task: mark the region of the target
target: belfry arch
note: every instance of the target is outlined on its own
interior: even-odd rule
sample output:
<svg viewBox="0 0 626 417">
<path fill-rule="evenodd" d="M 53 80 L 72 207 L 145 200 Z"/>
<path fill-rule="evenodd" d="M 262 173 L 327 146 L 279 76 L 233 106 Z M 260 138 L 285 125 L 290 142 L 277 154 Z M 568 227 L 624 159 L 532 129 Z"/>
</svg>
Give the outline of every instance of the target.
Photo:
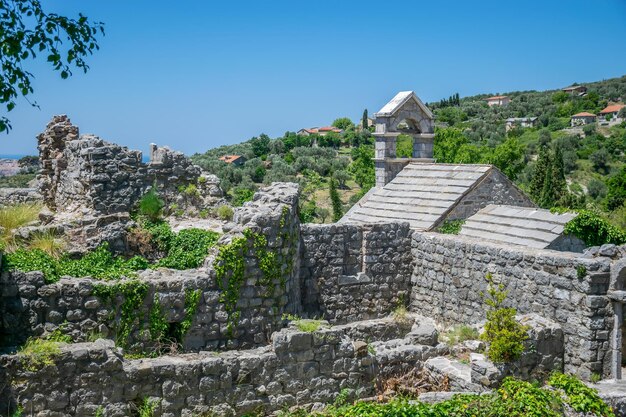
<svg viewBox="0 0 626 417">
<path fill-rule="evenodd" d="M 376 186 L 381 187 L 390 182 L 409 162 L 433 162 L 434 118 L 432 113 L 417 96 L 413 91 L 405 91 L 399 93 L 379 111 L 375 115 L 375 150 Z M 398 158 L 396 152 L 396 141 L 400 134 L 410 135 L 413 140 L 412 158 Z"/>
</svg>

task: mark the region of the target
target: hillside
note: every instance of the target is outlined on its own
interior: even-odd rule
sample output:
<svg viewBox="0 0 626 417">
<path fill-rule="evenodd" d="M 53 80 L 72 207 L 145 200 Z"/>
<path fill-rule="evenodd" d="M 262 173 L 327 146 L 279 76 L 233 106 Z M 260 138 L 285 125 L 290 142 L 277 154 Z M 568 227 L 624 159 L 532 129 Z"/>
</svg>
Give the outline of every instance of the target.
<svg viewBox="0 0 626 417">
<path fill-rule="evenodd" d="M 625 182 L 626 123 L 610 124 L 603 119 L 587 126 L 570 128 L 570 116 L 581 112 L 598 113 L 609 104 L 622 102 L 626 96 L 626 76 L 619 78 L 581 84 L 588 88 L 584 95 L 566 93 L 560 90 L 499 92 L 511 99 L 509 105 L 489 107 L 485 99 L 493 95 L 488 93 L 462 98 L 455 94 L 448 99 L 428 104 L 436 116 L 435 156 L 438 162 L 461 163 L 491 163 L 497 166 L 526 191 L 543 207 L 565 206 L 573 208 L 589 208 L 600 212 L 622 228 L 626 227 L 623 189 Z M 347 118 L 338 118 L 332 124 L 341 129 L 342 133 L 313 134 L 305 136 L 291 132 L 274 139 L 261 135 L 239 144 L 215 148 L 192 157 L 196 163 L 219 176 L 233 203 L 237 205 L 251 198 L 253 190 L 272 181 L 298 181 L 303 189 L 301 210 L 304 221 L 327 222 L 332 220 L 334 206 L 335 218 L 352 206 L 374 183 L 373 154 L 373 137 Z M 552 161 L 564 174 L 566 187 L 541 200 L 537 184 L 547 161 Z M 536 117 L 536 127 L 523 127 L 514 122 L 507 132 L 506 119 Z M 410 156 L 411 138 L 402 135 L 398 141 L 398 156 Z M 240 167 L 220 161 L 221 155 L 242 155 L 247 160 Z M 341 204 L 330 198 L 331 177 L 335 182 Z"/>
</svg>

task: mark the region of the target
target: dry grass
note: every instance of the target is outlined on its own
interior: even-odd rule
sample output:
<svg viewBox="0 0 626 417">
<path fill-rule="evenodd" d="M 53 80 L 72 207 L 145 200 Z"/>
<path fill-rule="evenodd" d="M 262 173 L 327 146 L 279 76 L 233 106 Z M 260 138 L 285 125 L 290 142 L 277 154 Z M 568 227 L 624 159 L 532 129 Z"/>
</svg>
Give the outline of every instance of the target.
<svg viewBox="0 0 626 417">
<path fill-rule="evenodd" d="M 405 325 L 409 323 L 408 311 L 406 307 L 402 305 L 400 305 L 392 312 L 392 316 L 395 322 L 401 325 Z"/>
<path fill-rule="evenodd" d="M 13 236 L 15 230 L 32 222 L 38 219 L 38 215 L 42 208 L 42 204 L 17 204 L 0 208 L 0 228 L 1 232 L 0 237 L 0 243 L 4 244 L 5 248 L 8 250 L 15 249 L 17 243 L 16 242 Z"/>
<path fill-rule="evenodd" d="M 378 397 L 379 401 L 395 397 L 399 395 L 409 397 L 416 397 L 420 394 L 425 392 L 440 391 L 449 391 L 450 387 L 449 380 L 447 375 L 443 376 L 431 374 L 428 370 L 414 368 L 407 372 L 386 378 L 379 383 L 378 390 Z"/>
<path fill-rule="evenodd" d="M 38 249 L 48 254 L 53 257 L 58 258 L 65 250 L 67 246 L 67 242 L 63 239 L 54 233 L 50 231 L 46 231 L 46 232 L 34 234 L 30 239 L 28 245 L 30 249 Z"/>
</svg>

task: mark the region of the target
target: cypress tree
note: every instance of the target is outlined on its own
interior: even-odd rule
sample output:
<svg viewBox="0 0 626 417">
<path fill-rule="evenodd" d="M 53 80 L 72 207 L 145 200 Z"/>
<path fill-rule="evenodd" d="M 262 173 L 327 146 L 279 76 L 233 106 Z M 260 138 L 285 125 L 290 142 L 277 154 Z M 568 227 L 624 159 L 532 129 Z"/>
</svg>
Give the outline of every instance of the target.
<svg viewBox="0 0 626 417">
<path fill-rule="evenodd" d="M 539 206 L 543 208 L 550 208 L 554 205 L 555 201 L 555 191 L 553 185 L 553 168 L 552 163 L 548 164 L 546 169 L 545 174 L 543 185 L 538 203 Z"/>
<path fill-rule="evenodd" d="M 550 159 L 550 153 L 548 147 L 544 145 L 540 147 L 536 164 L 535 165 L 532 178 L 531 177 L 530 192 L 531 198 L 538 204 L 541 197 L 548 167 L 551 163 Z"/>
<path fill-rule="evenodd" d="M 363 112 L 362 119 L 362 128 L 363 130 L 367 130 L 368 128 L 368 111 L 366 108 Z"/>
<path fill-rule="evenodd" d="M 331 201 L 332 209 L 332 214 L 333 222 L 336 222 L 340 220 L 343 214 L 342 203 L 339 194 L 337 190 L 336 180 L 331 177 L 329 187 L 329 193 Z"/>
<path fill-rule="evenodd" d="M 554 156 L 552 159 L 552 183 L 554 199 L 555 204 L 567 194 L 567 185 L 565 177 L 564 169 L 564 165 L 562 151 L 561 147 L 557 145 L 554 151 Z"/>
</svg>

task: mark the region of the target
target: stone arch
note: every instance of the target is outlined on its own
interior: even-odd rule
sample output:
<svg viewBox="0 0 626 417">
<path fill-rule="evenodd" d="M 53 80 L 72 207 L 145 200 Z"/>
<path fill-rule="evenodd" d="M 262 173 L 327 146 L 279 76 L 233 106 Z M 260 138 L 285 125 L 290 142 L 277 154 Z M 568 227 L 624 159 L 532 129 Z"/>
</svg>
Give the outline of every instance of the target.
<svg viewBox="0 0 626 417">
<path fill-rule="evenodd" d="M 375 115 L 375 128 L 376 152 L 375 156 L 376 172 L 376 186 L 383 186 L 390 181 L 410 162 L 433 162 L 434 117 L 432 113 L 416 95 L 412 90 L 399 93 L 379 111 Z M 397 158 L 396 149 L 396 139 L 401 134 L 406 134 L 412 136 L 412 153 L 411 158 Z"/>
</svg>

